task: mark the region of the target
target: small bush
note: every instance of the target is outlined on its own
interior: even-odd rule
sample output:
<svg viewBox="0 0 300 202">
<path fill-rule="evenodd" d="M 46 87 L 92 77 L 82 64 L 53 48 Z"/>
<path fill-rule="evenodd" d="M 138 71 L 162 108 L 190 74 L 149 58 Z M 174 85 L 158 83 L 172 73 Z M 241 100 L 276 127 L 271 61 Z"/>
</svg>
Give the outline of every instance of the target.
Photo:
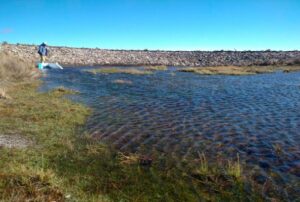
<svg viewBox="0 0 300 202">
<path fill-rule="evenodd" d="M 300 58 L 296 59 L 295 59 L 293 63 L 295 65 L 300 65 Z"/>
<path fill-rule="evenodd" d="M 293 66 L 300 65 L 300 58 L 295 58 L 293 59 L 289 59 L 291 60 L 287 61 L 286 65 L 291 66 Z"/>
</svg>

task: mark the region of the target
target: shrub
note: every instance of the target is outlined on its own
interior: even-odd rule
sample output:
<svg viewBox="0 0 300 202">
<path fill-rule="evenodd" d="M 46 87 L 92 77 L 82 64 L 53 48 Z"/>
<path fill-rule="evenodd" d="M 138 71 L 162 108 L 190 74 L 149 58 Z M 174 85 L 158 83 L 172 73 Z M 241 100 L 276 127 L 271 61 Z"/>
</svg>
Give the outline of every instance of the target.
<svg viewBox="0 0 300 202">
<path fill-rule="evenodd" d="M 296 65 L 300 65 L 300 58 L 296 59 L 294 61 L 295 66 Z"/>
<path fill-rule="evenodd" d="M 296 59 L 292 59 L 287 62 L 287 65 L 290 66 L 296 65 L 300 65 L 300 58 L 294 58 Z"/>
</svg>

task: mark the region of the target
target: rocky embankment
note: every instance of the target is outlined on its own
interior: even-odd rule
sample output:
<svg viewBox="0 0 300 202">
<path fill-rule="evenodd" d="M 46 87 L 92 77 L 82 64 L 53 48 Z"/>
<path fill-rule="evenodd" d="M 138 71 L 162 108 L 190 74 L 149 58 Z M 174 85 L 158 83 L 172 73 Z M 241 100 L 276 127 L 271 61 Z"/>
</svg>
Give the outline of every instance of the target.
<svg viewBox="0 0 300 202">
<path fill-rule="evenodd" d="M 101 49 L 81 48 L 59 47 L 50 46 L 49 62 L 57 62 L 66 65 L 88 66 L 93 65 L 157 65 L 180 66 L 197 66 L 201 67 L 206 66 L 225 66 L 230 65 L 234 66 L 269 65 L 293 65 L 300 64 L 300 51 L 171 51 L 123 50 L 109 50 Z M 1 46 L 1 50 L 5 51 L 16 56 L 29 59 L 33 61 L 38 61 L 39 57 L 37 53 L 37 46 L 29 45 L 21 45 L 7 44 Z"/>
</svg>

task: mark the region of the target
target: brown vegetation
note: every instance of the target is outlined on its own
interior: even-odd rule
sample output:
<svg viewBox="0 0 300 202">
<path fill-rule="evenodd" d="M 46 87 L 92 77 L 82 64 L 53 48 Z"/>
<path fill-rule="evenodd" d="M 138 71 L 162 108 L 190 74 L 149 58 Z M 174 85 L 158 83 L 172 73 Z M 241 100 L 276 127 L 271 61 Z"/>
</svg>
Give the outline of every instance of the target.
<svg viewBox="0 0 300 202">
<path fill-rule="evenodd" d="M 23 59 L 18 58 L 4 53 L 0 53 L 0 78 L 1 82 L 6 81 L 23 81 L 32 79 L 38 76 L 38 71 L 35 69 L 34 64 Z"/>
<path fill-rule="evenodd" d="M 289 72 L 294 71 L 300 71 L 300 66 L 247 66 L 243 67 L 235 66 L 218 66 L 214 67 L 195 67 L 185 68 L 179 69 L 179 71 L 184 72 L 191 72 L 199 74 L 208 75 L 249 75 L 265 73 L 271 73 L 277 71 Z"/>
<path fill-rule="evenodd" d="M 10 97 L 7 93 L 7 88 L 16 82 L 22 82 L 32 80 L 37 77 L 39 76 L 39 71 L 35 68 L 33 63 L 30 62 L 23 59 L 18 58 L 14 56 L 9 55 L 1 51 L 0 56 L 0 99 L 10 99 Z"/>
</svg>

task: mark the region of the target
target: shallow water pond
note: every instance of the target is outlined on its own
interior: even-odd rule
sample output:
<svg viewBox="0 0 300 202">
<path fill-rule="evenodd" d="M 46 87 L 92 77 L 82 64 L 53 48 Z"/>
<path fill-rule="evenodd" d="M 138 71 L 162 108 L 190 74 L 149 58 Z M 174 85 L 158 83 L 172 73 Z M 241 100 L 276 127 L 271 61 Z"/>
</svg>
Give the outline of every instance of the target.
<svg viewBox="0 0 300 202">
<path fill-rule="evenodd" d="M 176 72 L 175 67 L 165 71 L 158 71 L 153 74 L 141 75 L 119 74 L 94 74 L 84 71 L 90 68 L 67 68 L 63 70 L 49 70 L 43 79 L 45 83 L 41 90 L 47 90 L 59 86 L 63 86 L 80 91 L 80 95 L 71 98 L 83 102 L 94 109 L 94 113 L 89 119 L 86 126 L 88 132 L 98 139 L 112 144 L 120 150 L 133 152 L 137 151 L 149 153 L 156 152 L 172 155 L 187 159 L 197 157 L 197 152 L 205 153 L 210 159 L 225 158 L 235 158 L 238 153 L 241 160 L 249 166 L 249 171 L 258 170 L 257 181 L 264 183 L 267 179 L 272 180 L 275 184 L 293 187 L 293 192 L 300 191 L 300 73 L 277 73 L 246 76 L 211 76 L 197 75 L 192 73 Z"/>
</svg>

